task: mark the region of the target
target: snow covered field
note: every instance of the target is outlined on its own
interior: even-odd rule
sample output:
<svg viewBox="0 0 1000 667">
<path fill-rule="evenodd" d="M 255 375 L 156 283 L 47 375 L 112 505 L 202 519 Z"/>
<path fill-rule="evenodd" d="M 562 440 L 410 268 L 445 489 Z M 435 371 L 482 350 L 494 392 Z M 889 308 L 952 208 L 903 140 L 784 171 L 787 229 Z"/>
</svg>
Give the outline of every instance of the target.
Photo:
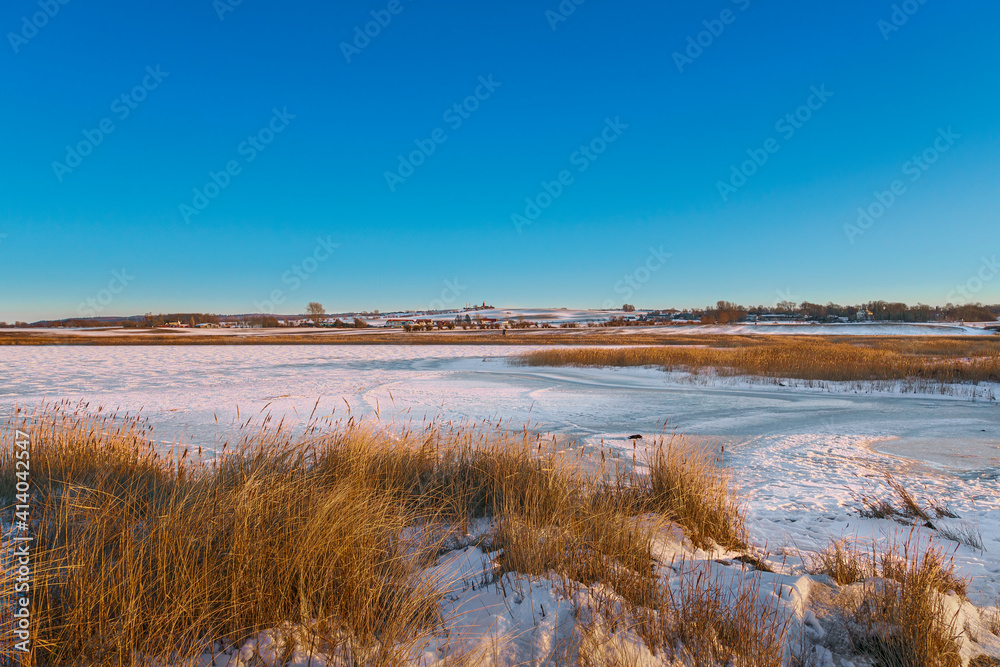
<svg viewBox="0 0 1000 667">
<path fill-rule="evenodd" d="M 622 311 L 603 311 L 511 308 L 473 311 L 468 314 L 501 322 L 523 320 L 553 326 L 547 329 L 531 329 L 530 333 L 562 337 L 570 335 L 586 336 L 598 333 L 697 335 L 722 334 L 860 336 L 964 336 L 995 335 L 1000 328 L 1000 324 L 993 322 L 967 323 L 927 323 L 863 322 L 845 323 L 767 322 L 719 325 L 685 324 L 591 329 L 587 324 L 606 322 L 609 318 L 634 317 L 640 313 L 626 313 Z M 278 336 L 315 336 L 319 340 L 334 337 L 378 336 L 384 334 L 405 334 L 401 328 L 388 326 L 388 317 L 366 319 L 369 329 L 342 329 L 299 327 L 267 329 L 211 328 L 161 328 L 152 330 L 115 328 L 70 329 L 58 328 L 1 329 L 0 336 L 51 336 L 84 339 L 93 338 L 101 341 L 166 334 L 179 339 L 195 338 L 250 339 Z M 411 316 L 418 321 L 453 320 L 455 316 L 467 313 L 457 312 Z M 563 324 L 576 324 L 578 328 L 568 329 L 558 328 Z M 465 335 L 477 335 L 473 329 Z"/>
<path fill-rule="evenodd" d="M 7 412 L 14 403 L 31 407 L 45 400 L 73 399 L 147 415 L 163 442 L 178 440 L 211 448 L 229 433 L 238 411 L 243 419 L 263 411 L 303 421 L 318 403 L 318 414 L 347 414 L 400 423 L 436 418 L 461 422 L 500 417 L 516 429 L 526 424 L 574 438 L 580 444 L 631 453 L 630 434 L 654 435 L 663 424 L 726 449 L 724 457 L 746 495 L 753 539 L 766 548 L 776 573 L 764 582 L 790 585 L 789 605 L 811 584 L 799 580 L 798 551 L 812 551 L 838 537 L 885 538 L 908 530 L 890 520 L 860 519 L 854 493 L 884 486 L 883 473 L 890 472 L 917 496 L 947 503 L 961 517 L 945 524 L 970 528 L 982 536 L 982 549 L 937 538 L 954 550 L 961 571 L 972 578 L 970 600 L 995 606 L 1000 589 L 1000 405 L 984 396 L 868 392 L 856 387 L 759 384 L 740 378 L 693 379 L 652 369 L 525 368 L 510 365 L 501 357 L 526 352 L 528 348 L 424 346 L 162 347 L 0 347 L 0 410 Z M 559 614 L 569 613 L 549 583 L 530 594 L 553 606 L 542 625 L 535 616 L 539 602 L 508 612 L 509 604 L 469 595 L 468 588 L 455 592 L 451 612 L 477 608 L 470 622 L 497 632 L 535 631 L 514 653 L 520 659 L 540 650 L 538 642 L 557 641 Z M 440 564 L 448 573 L 481 571 L 481 555 L 473 549 Z"/>
</svg>

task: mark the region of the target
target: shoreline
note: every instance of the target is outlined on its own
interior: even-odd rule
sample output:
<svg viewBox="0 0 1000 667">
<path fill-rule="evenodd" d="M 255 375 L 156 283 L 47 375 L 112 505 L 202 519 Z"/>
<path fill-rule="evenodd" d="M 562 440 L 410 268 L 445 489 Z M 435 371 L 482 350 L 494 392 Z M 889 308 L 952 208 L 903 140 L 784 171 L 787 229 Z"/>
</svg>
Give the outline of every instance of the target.
<svg viewBox="0 0 1000 667">
<path fill-rule="evenodd" d="M 702 345 L 725 344 L 740 340 L 806 337 L 848 342 L 881 339 L 911 340 L 925 338 L 960 340 L 981 340 L 1000 334 L 984 328 L 973 334 L 971 327 L 925 325 L 920 333 L 893 333 L 886 327 L 859 334 L 857 326 L 840 334 L 834 325 L 803 326 L 795 329 L 762 326 L 750 330 L 745 326 L 727 328 L 718 326 L 679 327 L 663 326 L 487 330 L 408 332 L 398 329 L 323 329 L 297 330 L 275 329 L 225 330 L 160 329 L 107 329 L 73 330 L 48 329 L 0 331 L 0 346 L 84 345 L 89 346 L 230 345 L 488 345 L 509 346 L 532 345 Z M 912 330 L 913 325 L 902 325 Z"/>
</svg>

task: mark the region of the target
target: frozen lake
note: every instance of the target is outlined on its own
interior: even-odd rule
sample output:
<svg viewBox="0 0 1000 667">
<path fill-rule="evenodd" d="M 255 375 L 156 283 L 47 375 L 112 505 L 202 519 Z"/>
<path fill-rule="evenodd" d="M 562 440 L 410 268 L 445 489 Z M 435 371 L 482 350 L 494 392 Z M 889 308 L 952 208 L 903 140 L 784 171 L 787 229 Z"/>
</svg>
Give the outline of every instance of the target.
<svg viewBox="0 0 1000 667">
<path fill-rule="evenodd" d="M 666 419 L 669 427 L 726 447 L 725 463 L 734 470 L 746 495 L 755 537 L 771 550 L 820 547 L 829 537 L 882 534 L 903 528 L 889 522 L 859 519 L 849 491 L 880 482 L 882 472 L 890 471 L 919 496 L 944 500 L 983 534 L 985 552 L 958 546 L 957 557 L 975 579 L 972 591 L 991 598 L 1000 590 L 1000 408 L 995 401 L 973 401 L 944 396 L 838 392 L 778 386 L 706 386 L 678 381 L 655 369 L 530 368 L 511 366 L 501 357 L 530 349 L 480 346 L 329 346 L 65 347 L 0 347 L 0 408 L 6 413 L 15 402 L 30 407 L 47 400 L 79 400 L 147 415 L 159 440 L 214 446 L 234 422 L 238 408 L 243 419 L 262 410 L 302 422 L 319 400 L 318 415 L 365 415 L 399 423 L 434 418 L 460 422 L 499 417 L 516 429 L 529 422 L 537 428 L 571 436 L 585 444 L 632 448 L 624 437 L 632 433 L 653 434 Z"/>
</svg>

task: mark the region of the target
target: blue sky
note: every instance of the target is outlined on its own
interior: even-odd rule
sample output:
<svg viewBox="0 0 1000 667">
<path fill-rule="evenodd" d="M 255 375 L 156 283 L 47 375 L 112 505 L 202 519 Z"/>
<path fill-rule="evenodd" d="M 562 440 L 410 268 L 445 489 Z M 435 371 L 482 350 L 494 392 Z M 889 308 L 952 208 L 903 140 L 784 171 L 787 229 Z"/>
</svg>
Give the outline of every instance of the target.
<svg viewBox="0 0 1000 667">
<path fill-rule="evenodd" d="M 168 3 L 111 3 L 95 0 L 11 0 L 0 10 L 3 159 L 0 163 L 0 320 L 178 311 L 296 313 L 316 299 L 330 310 L 426 308 L 433 302 L 592 308 L 627 301 L 640 307 L 699 306 L 721 299 L 764 305 L 781 299 L 849 302 L 879 298 L 930 303 L 1000 300 L 1000 272 L 984 280 L 1000 249 L 997 200 L 1000 115 L 1000 5 L 986 0 L 816 3 L 752 0 L 676 3 L 594 0 L 479 2 L 404 0 L 342 3 L 184 0 Z M 880 214 L 857 224 L 859 207 Z"/>
</svg>

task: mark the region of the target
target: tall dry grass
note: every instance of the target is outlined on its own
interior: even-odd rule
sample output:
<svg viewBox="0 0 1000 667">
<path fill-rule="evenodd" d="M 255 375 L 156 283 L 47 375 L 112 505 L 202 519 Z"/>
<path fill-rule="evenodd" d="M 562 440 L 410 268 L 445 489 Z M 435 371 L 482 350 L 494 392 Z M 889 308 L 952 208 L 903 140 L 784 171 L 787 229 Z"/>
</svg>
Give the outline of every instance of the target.
<svg viewBox="0 0 1000 667">
<path fill-rule="evenodd" d="M 640 482 L 648 485 L 646 492 L 650 499 L 648 509 L 671 517 L 684 528 L 694 544 L 705 549 L 715 543 L 728 549 L 745 550 L 750 546 L 745 521 L 745 513 L 740 503 L 739 496 L 733 492 L 734 482 L 728 470 L 723 467 L 721 459 L 714 459 L 705 452 L 672 435 L 665 446 L 654 446 L 648 456 L 648 475 L 641 477 Z"/>
<path fill-rule="evenodd" d="M 400 665 L 440 627 L 440 592 L 421 573 L 450 544 L 456 529 L 485 516 L 493 527 L 484 539 L 502 552 L 496 574 L 560 575 L 567 587 L 600 583 L 638 609 L 656 609 L 682 619 L 684 604 L 726 606 L 723 589 L 711 589 L 673 600 L 655 574 L 652 544 L 663 521 L 675 521 L 698 544 L 746 545 L 743 513 L 727 479 L 708 456 L 677 437 L 658 441 L 652 448 L 649 476 L 627 465 L 593 471 L 579 459 L 547 450 L 534 434 L 484 426 L 463 430 L 434 425 L 393 434 L 351 420 L 334 424 L 311 423 L 300 436 L 265 418 L 258 428 L 248 428 L 216 458 L 200 457 L 197 450 L 175 448 L 164 454 L 151 442 L 149 426 L 139 419 L 56 404 L 28 414 L 20 412 L 0 430 L 0 490 L 12 486 L 10 435 L 15 426 L 30 433 L 35 547 L 32 662 L 38 665 L 125 665 L 177 663 L 226 646 L 239 646 L 262 631 L 291 624 L 298 629 L 300 647 L 367 665 Z M 665 643 L 687 635 L 661 627 L 646 634 Z M 732 615 L 714 612 L 712 628 L 733 625 Z"/>
<path fill-rule="evenodd" d="M 437 594 L 416 576 L 434 542 L 407 543 L 403 531 L 424 517 L 366 478 L 348 471 L 333 482 L 318 461 L 322 450 L 292 446 L 282 431 L 263 431 L 220 461 L 205 463 L 161 456 L 139 433 L 133 420 L 79 419 L 58 411 L 40 416 L 31 429 L 35 500 L 34 661 L 38 664 L 131 665 L 155 658 L 168 661 L 202 654 L 209 639 L 238 644 L 261 631 L 289 622 L 306 627 L 316 651 L 361 656 L 372 664 L 396 664 L 436 617 Z M 364 458 L 367 443 L 363 435 L 347 432 L 329 448 L 354 448 Z"/>
<path fill-rule="evenodd" d="M 860 584 L 860 589 L 841 596 L 852 644 L 857 652 L 871 656 L 877 664 L 889 667 L 958 667 L 963 664 L 959 641 L 961 634 L 953 615 L 949 615 L 943 599 L 944 594 L 955 593 L 964 597 L 968 582 L 956 572 L 954 561 L 943 551 L 921 538 L 914 529 L 902 542 L 894 541 L 886 545 L 871 544 L 866 549 L 840 539 L 808 560 L 808 569 L 815 574 L 827 574 L 840 585 Z"/>
<path fill-rule="evenodd" d="M 14 647 L 15 642 L 13 633 L 15 620 L 13 615 L 15 607 L 14 593 L 16 584 L 13 568 L 8 561 L 7 536 L 0 532 L 0 665 L 6 667 L 10 665 L 16 665 L 19 658 Z"/>
<path fill-rule="evenodd" d="M 992 336 L 855 336 L 837 339 L 856 346 L 901 353 L 899 354 L 958 359 L 984 357 L 994 357 L 1000 353 L 1000 338 Z"/>
<path fill-rule="evenodd" d="M 522 355 L 513 362 L 530 366 L 596 366 L 600 367 L 657 366 L 664 369 L 695 372 L 710 368 L 723 375 L 747 375 L 822 381 L 883 381 L 912 380 L 943 383 L 1000 381 L 1000 346 L 986 343 L 932 341 L 908 343 L 904 341 L 844 341 L 817 337 L 761 336 L 741 339 L 737 345 L 732 340 L 724 347 L 684 347 L 670 346 L 648 347 L 546 349 Z"/>
<path fill-rule="evenodd" d="M 925 527 L 936 531 L 940 536 L 981 551 L 984 550 L 984 542 L 980 531 L 976 524 L 966 521 L 955 523 L 945 523 L 939 519 L 960 519 L 959 515 L 944 500 L 933 498 L 926 498 L 923 504 L 889 473 L 885 473 L 884 477 L 889 493 L 880 492 L 872 485 L 867 485 L 863 491 L 852 492 L 853 497 L 860 505 L 859 514 L 864 518 L 892 519 L 905 524 L 912 524 L 918 522 Z"/>
<path fill-rule="evenodd" d="M 995 606 L 985 611 L 985 615 L 986 625 L 990 632 L 1000 638 L 1000 597 L 999 595 L 995 601 Z"/>
<path fill-rule="evenodd" d="M 781 613 L 776 603 L 761 601 L 761 577 L 758 572 L 745 579 L 739 574 L 728 576 L 706 564 L 682 564 L 678 566 L 684 573 L 675 586 L 664 590 L 654 605 L 645 607 L 632 607 L 616 614 L 611 609 L 600 615 L 599 621 L 585 627 L 574 661 L 565 663 L 593 667 L 613 666 L 630 667 L 649 664 L 651 655 L 665 664 L 689 667 L 715 667 L 731 665 L 753 667 L 784 667 L 785 661 L 788 621 Z M 621 641 L 622 632 L 642 639 L 641 645 Z M 647 655 L 638 646 L 649 650 Z"/>
<path fill-rule="evenodd" d="M 745 665 L 755 667 L 783 667 L 789 620 L 783 619 L 776 602 L 763 603 L 760 596 L 761 578 L 759 572 L 737 583 L 735 579 L 743 574 L 725 574 L 707 564 L 699 564 L 689 568 L 682 562 L 679 568 L 685 573 L 674 588 L 669 589 L 667 599 L 656 609 L 642 609 L 636 631 L 655 652 L 673 657 L 674 663 L 692 667 L 715 667 L 719 665 Z"/>
</svg>

